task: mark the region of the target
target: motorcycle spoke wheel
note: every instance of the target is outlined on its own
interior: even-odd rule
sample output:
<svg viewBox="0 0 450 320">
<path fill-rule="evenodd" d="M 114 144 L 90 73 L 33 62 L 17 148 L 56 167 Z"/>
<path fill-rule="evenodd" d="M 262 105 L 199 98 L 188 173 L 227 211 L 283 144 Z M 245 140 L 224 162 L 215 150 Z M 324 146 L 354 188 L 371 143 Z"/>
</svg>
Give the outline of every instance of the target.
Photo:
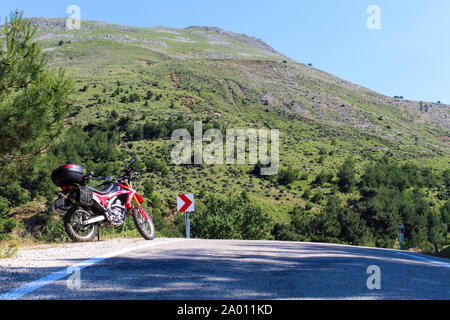
<svg viewBox="0 0 450 320">
<path fill-rule="evenodd" d="M 95 224 L 84 226 L 82 221 L 85 221 L 92 217 L 90 213 L 80 208 L 75 208 L 77 209 L 69 210 L 65 217 L 65 229 L 67 233 L 72 240 L 76 242 L 88 242 L 92 240 L 97 233 L 99 227 Z"/>
<path fill-rule="evenodd" d="M 141 207 L 142 208 L 135 208 L 133 212 L 133 218 L 136 226 L 139 232 L 144 239 L 149 240 L 153 240 L 155 237 L 155 228 L 152 219 L 148 213 Z M 141 212 L 141 210 L 144 210 L 148 218 L 148 220 L 147 221 Z"/>
</svg>

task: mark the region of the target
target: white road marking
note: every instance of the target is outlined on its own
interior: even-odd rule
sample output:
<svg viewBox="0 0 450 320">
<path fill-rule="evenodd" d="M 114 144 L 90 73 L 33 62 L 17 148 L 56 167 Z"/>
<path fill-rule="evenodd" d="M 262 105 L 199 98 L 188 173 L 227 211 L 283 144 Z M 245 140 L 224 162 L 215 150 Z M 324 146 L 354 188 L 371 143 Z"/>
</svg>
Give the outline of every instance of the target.
<svg viewBox="0 0 450 320">
<path fill-rule="evenodd" d="M 72 273 L 68 269 L 78 268 L 78 271 L 110 258 L 133 251 L 143 249 L 161 244 L 167 244 L 177 242 L 185 239 L 177 239 L 170 241 L 152 242 L 139 246 L 128 248 L 123 249 L 109 253 L 103 255 L 99 257 L 89 259 L 50 274 L 49 275 L 29 283 L 25 285 L 7 292 L 0 295 L 0 300 L 16 300 L 30 293 L 35 290 L 54 282 L 64 278 L 70 275 Z"/>
<path fill-rule="evenodd" d="M 409 254 L 404 252 L 394 251 L 398 254 L 399 254 L 413 258 L 419 260 L 421 260 L 444 266 L 445 267 L 450 268 L 450 264 L 445 262 L 434 260 L 419 256 L 411 254 Z"/>
</svg>

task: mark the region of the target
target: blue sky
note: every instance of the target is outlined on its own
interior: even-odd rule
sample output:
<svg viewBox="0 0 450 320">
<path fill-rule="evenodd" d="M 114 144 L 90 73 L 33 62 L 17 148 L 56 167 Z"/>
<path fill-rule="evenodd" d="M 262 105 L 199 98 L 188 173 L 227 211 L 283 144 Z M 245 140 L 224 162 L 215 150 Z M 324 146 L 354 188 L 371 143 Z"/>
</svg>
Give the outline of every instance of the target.
<svg viewBox="0 0 450 320">
<path fill-rule="evenodd" d="M 231 31 L 258 37 L 288 57 L 303 63 L 311 63 L 317 68 L 389 96 L 399 95 L 409 99 L 436 102 L 450 103 L 450 0 L 280 0 L 276 1 L 262 0 L 194 0 L 132 1 L 101 0 L 79 1 L 75 0 L 45 1 L 2 0 L 0 4 L 0 14 L 3 23 L 6 16 L 14 9 L 24 10 L 24 16 L 67 17 L 66 8 L 70 5 L 79 5 L 82 20 L 97 20 L 126 25 L 146 27 L 161 25 L 178 28 L 194 25 L 218 26 Z M 370 16 L 366 11 L 371 4 L 380 7 L 381 30 L 368 30 L 366 23 Z"/>
</svg>

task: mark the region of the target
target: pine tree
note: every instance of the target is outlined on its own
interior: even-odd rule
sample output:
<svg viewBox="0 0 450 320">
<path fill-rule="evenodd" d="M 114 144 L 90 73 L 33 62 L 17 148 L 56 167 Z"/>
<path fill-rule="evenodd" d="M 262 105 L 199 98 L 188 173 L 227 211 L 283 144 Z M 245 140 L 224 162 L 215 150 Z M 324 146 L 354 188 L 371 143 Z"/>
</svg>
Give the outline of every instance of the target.
<svg viewBox="0 0 450 320">
<path fill-rule="evenodd" d="M 344 192 L 352 192 L 354 187 L 356 183 L 355 169 L 353 161 L 349 158 L 347 158 L 338 173 L 338 187 L 339 185 L 341 191 Z"/>
<path fill-rule="evenodd" d="M 41 53 L 41 47 L 32 39 L 37 29 L 30 22 L 23 19 L 21 13 L 16 12 L 11 15 L 0 32 L 0 83 L 0 168 L 2 183 L 16 171 L 18 166 L 29 165 L 33 160 L 50 146 L 58 135 L 63 131 L 63 121 L 69 110 L 68 96 L 73 90 L 73 81 L 66 77 L 62 68 L 56 73 L 46 69 L 47 61 L 46 56 Z"/>
</svg>

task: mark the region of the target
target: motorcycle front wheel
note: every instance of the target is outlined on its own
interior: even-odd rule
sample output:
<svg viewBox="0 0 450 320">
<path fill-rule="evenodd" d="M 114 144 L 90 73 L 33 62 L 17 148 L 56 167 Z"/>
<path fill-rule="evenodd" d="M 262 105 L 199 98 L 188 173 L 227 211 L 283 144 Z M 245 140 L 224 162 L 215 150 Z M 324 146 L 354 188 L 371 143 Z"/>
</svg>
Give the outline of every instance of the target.
<svg viewBox="0 0 450 320">
<path fill-rule="evenodd" d="M 136 226 L 140 234 L 144 239 L 149 240 L 153 240 L 155 237 L 155 228 L 152 219 L 149 214 L 145 211 L 143 207 L 141 206 L 142 207 L 137 207 L 133 210 L 133 214 L 132 215 Z M 148 219 L 149 220 L 146 220 L 141 211 L 141 210 L 147 215 Z"/>
<path fill-rule="evenodd" d="M 98 231 L 98 224 L 83 225 L 83 221 L 85 221 L 92 218 L 92 214 L 87 211 L 77 207 L 72 207 L 66 214 L 64 218 L 64 226 L 67 233 L 70 238 L 75 242 L 90 242 L 94 238 Z"/>
</svg>

